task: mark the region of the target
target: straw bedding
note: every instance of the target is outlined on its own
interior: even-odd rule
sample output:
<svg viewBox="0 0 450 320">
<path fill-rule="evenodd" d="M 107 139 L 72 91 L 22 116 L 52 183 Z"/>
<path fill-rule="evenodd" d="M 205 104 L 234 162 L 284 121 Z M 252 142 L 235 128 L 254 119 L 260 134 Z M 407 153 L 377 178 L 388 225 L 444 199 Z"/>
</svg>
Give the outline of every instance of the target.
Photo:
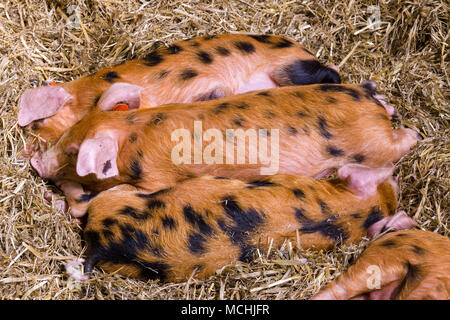
<svg viewBox="0 0 450 320">
<path fill-rule="evenodd" d="M 138 1 L 126 0 L 96 1 L 80 0 L 71 2 L 78 9 L 73 11 L 65 1 L 5 0 L 0 5 L 0 156 L 0 299 L 306 299 L 346 268 L 363 250 L 368 241 L 326 252 L 309 252 L 288 243 L 269 252 L 260 252 L 254 263 L 228 266 L 205 281 L 191 280 L 177 284 L 130 280 L 96 270 L 90 282 L 79 284 L 70 280 L 64 270 L 64 262 L 83 254 L 80 228 L 68 215 L 57 211 L 53 203 L 44 202 L 40 188 L 46 184 L 18 155 L 23 146 L 25 133 L 17 124 L 17 102 L 21 93 L 41 80 L 68 81 L 88 74 L 100 68 L 142 55 L 155 47 L 199 35 L 233 32 L 244 32 L 286 35 L 302 43 L 315 52 L 321 61 L 333 63 L 339 67 L 344 82 L 358 83 L 363 79 L 376 80 L 380 92 L 388 95 L 388 102 L 398 108 L 401 117 L 392 124 L 397 127 L 403 125 L 418 131 L 425 139 L 398 163 L 396 171 L 402 178 L 400 209 L 406 210 L 422 228 L 448 236 L 450 232 L 449 191 L 449 60 L 448 51 L 449 39 L 448 2 L 435 0 L 425 1 L 354 1 L 289 1 L 279 0 L 257 1 L 238 0 Z M 372 27 L 367 27 L 378 12 L 381 22 Z"/>
</svg>

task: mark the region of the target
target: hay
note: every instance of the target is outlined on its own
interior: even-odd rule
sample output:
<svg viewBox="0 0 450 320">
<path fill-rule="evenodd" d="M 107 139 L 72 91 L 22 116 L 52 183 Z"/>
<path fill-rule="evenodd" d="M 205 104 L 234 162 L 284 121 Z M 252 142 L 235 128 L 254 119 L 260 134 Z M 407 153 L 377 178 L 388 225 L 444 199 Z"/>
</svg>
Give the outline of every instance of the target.
<svg viewBox="0 0 450 320">
<path fill-rule="evenodd" d="M 306 299 L 333 277 L 343 271 L 363 250 L 365 242 L 327 252 L 312 252 L 295 249 L 287 244 L 282 248 L 272 248 L 270 255 L 262 252 L 254 263 L 226 267 L 219 274 L 204 281 L 192 279 L 180 284 L 136 281 L 106 274 L 99 270 L 94 271 L 94 278 L 85 284 L 73 283 L 64 272 L 63 265 L 66 260 L 82 255 L 80 229 L 74 221 L 43 200 L 40 188 L 46 184 L 31 170 L 27 162 L 16 158 L 24 142 L 24 132 L 17 124 L 17 101 L 23 91 L 42 80 L 69 81 L 106 66 L 139 56 L 158 46 L 194 36 L 230 32 L 247 32 L 286 35 L 301 42 L 314 51 L 321 60 L 339 65 L 345 82 L 358 83 L 363 79 L 374 79 L 390 103 L 398 108 L 401 118 L 394 125 L 405 125 L 418 131 L 426 138 L 398 164 L 396 171 L 402 178 L 400 209 L 407 210 L 424 229 L 448 236 L 450 232 L 449 193 L 449 132 L 448 2 L 442 1 L 377 1 L 292 1 L 272 0 L 255 2 L 243 0 L 207 1 L 198 0 L 180 1 L 71 1 L 79 9 L 71 13 L 64 1 L 6 0 L 0 4 L 0 95 L 1 99 L 0 196 L 0 299 Z M 368 12 L 370 4 L 380 9 L 381 23 L 368 28 L 370 16 L 377 11 Z M 77 20 L 82 22 L 72 30 L 67 22 Z"/>
</svg>

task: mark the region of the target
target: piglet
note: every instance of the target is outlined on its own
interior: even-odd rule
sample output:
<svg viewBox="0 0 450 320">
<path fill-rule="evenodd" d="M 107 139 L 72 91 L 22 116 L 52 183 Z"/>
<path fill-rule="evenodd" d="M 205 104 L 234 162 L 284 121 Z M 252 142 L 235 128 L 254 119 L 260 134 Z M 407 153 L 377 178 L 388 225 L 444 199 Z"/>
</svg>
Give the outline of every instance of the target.
<svg viewBox="0 0 450 320">
<path fill-rule="evenodd" d="M 177 42 L 167 47 L 161 47 L 140 58 L 132 60 L 116 66 L 103 68 L 92 74 L 67 83 L 49 85 L 27 90 L 22 95 L 19 102 L 18 122 L 20 126 L 29 126 L 32 132 L 47 142 L 39 147 L 45 149 L 47 144 L 52 145 L 63 133 L 95 108 L 102 110 L 112 110 L 117 103 L 126 103 L 130 109 L 139 108 L 143 99 L 147 108 L 169 103 L 189 103 L 195 101 L 208 100 L 255 90 L 290 85 L 301 85 L 315 83 L 340 83 L 340 76 L 333 68 L 321 64 L 309 50 L 292 40 L 281 36 L 265 35 L 223 34 L 213 36 L 199 37 L 184 41 Z M 39 148 L 30 142 L 27 151 L 31 153 Z"/>
<path fill-rule="evenodd" d="M 307 176 L 319 176 L 333 168 L 338 168 L 348 163 L 361 164 L 375 168 L 397 161 L 418 142 L 418 134 L 410 129 L 392 129 L 387 111 L 371 97 L 364 85 L 337 85 L 323 84 L 277 88 L 228 97 L 216 100 L 183 105 L 171 105 L 125 112 L 106 112 L 92 113 L 70 129 L 52 148 L 43 153 L 36 153 L 30 162 L 41 177 L 57 180 L 67 180 L 83 184 L 89 191 L 98 192 L 119 184 L 128 183 L 151 192 L 170 187 L 183 180 L 194 176 L 213 175 L 250 181 L 272 174 L 295 174 Z"/>
<path fill-rule="evenodd" d="M 314 300 L 338 300 L 357 299 L 382 300 L 415 300 L 434 299 L 448 300 L 450 296 L 450 238 L 429 231 L 415 230 L 406 230 L 388 233 L 379 238 L 368 247 L 352 266 L 313 297 Z"/>
<path fill-rule="evenodd" d="M 247 182 L 220 177 L 206 176 L 186 180 L 173 187 L 152 193 L 144 192 L 129 185 L 120 185 L 89 199 L 87 223 L 84 232 L 87 248 L 87 257 L 85 265 L 86 274 L 77 274 L 73 267 L 78 261 L 69 262 L 68 269 L 72 275 L 81 280 L 86 280 L 96 264 L 109 273 L 117 271 L 122 275 L 144 279 L 160 279 L 164 281 L 185 281 L 195 270 L 200 279 L 214 274 L 215 270 L 236 261 L 250 262 L 257 248 L 267 250 L 271 240 L 274 246 L 279 246 L 286 240 L 299 244 L 304 249 L 329 249 L 336 245 L 353 243 L 365 237 L 372 225 L 394 215 L 397 207 L 398 186 L 391 174 L 394 167 L 388 166 L 379 171 L 367 167 L 349 168 L 352 179 L 345 182 L 339 179 L 319 180 L 308 177 L 289 175 L 275 175 Z M 359 187 L 368 184 L 375 186 L 368 189 Z"/>
</svg>

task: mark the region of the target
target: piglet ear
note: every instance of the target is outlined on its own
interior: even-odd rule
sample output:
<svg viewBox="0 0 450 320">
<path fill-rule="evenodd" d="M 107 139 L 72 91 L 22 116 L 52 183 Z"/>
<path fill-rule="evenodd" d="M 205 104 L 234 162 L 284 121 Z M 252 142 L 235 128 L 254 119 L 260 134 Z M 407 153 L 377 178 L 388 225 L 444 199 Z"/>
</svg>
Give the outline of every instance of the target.
<svg viewBox="0 0 450 320">
<path fill-rule="evenodd" d="M 25 126 L 33 121 L 46 118 L 55 115 L 73 96 L 70 94 L 63 88 L 59 86 L 44 86 L 38 88 L 26 90 L 22 95 L 19 101 L 19 105 L 18 122 L 20 126 Z"/>
<path fill-rule="evenodd" d="M 394 166 L 391 164 L 381 168 L 372 168 L 364 165 L 358 164 L 348 164 L 341 167 L 338 171 L 338 175 L 340 179 L 347 181 L 348 187 L 353 193 L 361 198 L 367 198 L 375 194 L 377 191 L 377 186 L 388 178 L 393 175 Z"/>
<path fill-rule="evenodd" d="M 112 85 L 103 93 L 98 103 L 98 107 L 102 110 L 106 111 L 111 110 L 115 107 L 114 106 L 120 103 L 127 104 L 129 108 L 129 110 L 134 109 L 138 109 L 140 105 L 140 98 L 143 87 L 138 86 L 127 83 L 121 83 L 119 82 Z"/>
<path fill-rule="evenodd" d="M 98 179 L 105 179 L 119 175 L 118 174 L 117 162 L 118 150 L 118 145 L 116 140 L 109 136 L 100 136 L 90 139 L 86 139 L 81 145 L 79 150 L 76 168 L 77 174 L 80 176 L 85 176 L 91 173 L 94 173 Z"/>
</svg>

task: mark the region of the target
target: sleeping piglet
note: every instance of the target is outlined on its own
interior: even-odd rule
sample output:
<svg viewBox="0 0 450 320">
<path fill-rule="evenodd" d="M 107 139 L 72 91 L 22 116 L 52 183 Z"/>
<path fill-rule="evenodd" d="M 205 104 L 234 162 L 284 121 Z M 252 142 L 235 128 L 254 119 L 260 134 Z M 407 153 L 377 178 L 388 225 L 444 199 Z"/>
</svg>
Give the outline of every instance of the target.
<svg viewBox="0 0 450 320">
<path fill-rule="evenodd" d="M 340 83 L 340 77 L 335 70 L 320 63 L 310 51 L 294 41 L 282 36 L 265 35 L 223 34 L 213 36 L 199 37 L 175 43 L 167 47 L 161 47 L 138 59 L 132 60 L 116 66 L 103 68 L 92 74 L 66 83 L 26 90 L 20 98 L 19 105 L 18 122 L 20 126 L 29 126 L 33 132 L 45 140 L 51 146 L 63 133 L 95 108 L 102 110 L 112 110 L 117 103 L 126 103 L 131 110 L 139 107 L 141 99 L 145 100 L 145 108 L 153 107 L 169 103 L 186 103 L 217 98 L 249 91 L 289 85 L 299 85 L 315 83 Z M 28 146 L 27 154 L 39 149 L 38 144 Z M 45 150 L 45 144 L 40 146 Z"/>
<path fill-rule="evenodd" d="M 198 279 L 213 275 L 216 270 L 235 261 L 250 262 L 257 248 L 267 250 L 270 245 L 279 246 L 286 240 L 296 243 L 304 249 L 310 248 L 319 250 L 331 248 L 336 245 L 353 243 L 360 240 L 370 232 L 373 225 L 383 220 L 387 222 L 394 218 L 401 217 L 389 227 L 399 229 L 408 228 L 415 224 L 404 212 L 396 214 L 398 185 L 391 175 L 393 166 L 374 169 L 361 165 L 350 164 L 343 167 L 338 174 L 348 178 L 344 181 L 339 179 L 319 180 L 307 177 L 290 175 L 275 175 L 247 182 L 210 176 L 188 179 L 172 187 L 149 194 L 129 185 L 119 185 L 89 200 L 87 222 L 84 232 L 87 249 L 87 257 L 85 265 L 85 274 L 77 274 L 76 266 L 80 261 L 71 261 L 67 266 L 68 273 L 81 280 L 86 280 L 96 264 L 106 271 L 143 279 L 160 279 L 164 281 L 186 281 L 196 270 Z"/>
<path fill-rule="evenodd" d="M 390 300 L 420 300 L 431 299 L 448 300 L 450 296 L 450 238 L 429 231 L 415 230 L 405 230 L 385 234 L 372 243 L 355 262 L 347 270 L 312 298 L 318 300 L 345 300 L 349 299 Z"/>
<path fill-rule="evenodd" d="M 279 173 L 321 177 L 331 169 L 340 167 L 348 163 L 359 163 L 376 168 L 400 159 L 418 140 L 417 133 L 409 129 L 392 129 L 387 110 L 372 98 L 364 85 L 313 85 L 277 88 L 191 104 L 173 105 L 123 112 L 105 112 L 91 113 L 65 133 L 58 143 L 44 153 L 36 153 L 30 161 L 41 177 L 57 180 L 67 180 L 84 184 L 90 191 L 99 192 L 119 184 L 128 183 L 151 192 L 172 186 L 180 181 L 194 176 L 213 175 L 250 181 L 266 175 Z"/>
</svg>

